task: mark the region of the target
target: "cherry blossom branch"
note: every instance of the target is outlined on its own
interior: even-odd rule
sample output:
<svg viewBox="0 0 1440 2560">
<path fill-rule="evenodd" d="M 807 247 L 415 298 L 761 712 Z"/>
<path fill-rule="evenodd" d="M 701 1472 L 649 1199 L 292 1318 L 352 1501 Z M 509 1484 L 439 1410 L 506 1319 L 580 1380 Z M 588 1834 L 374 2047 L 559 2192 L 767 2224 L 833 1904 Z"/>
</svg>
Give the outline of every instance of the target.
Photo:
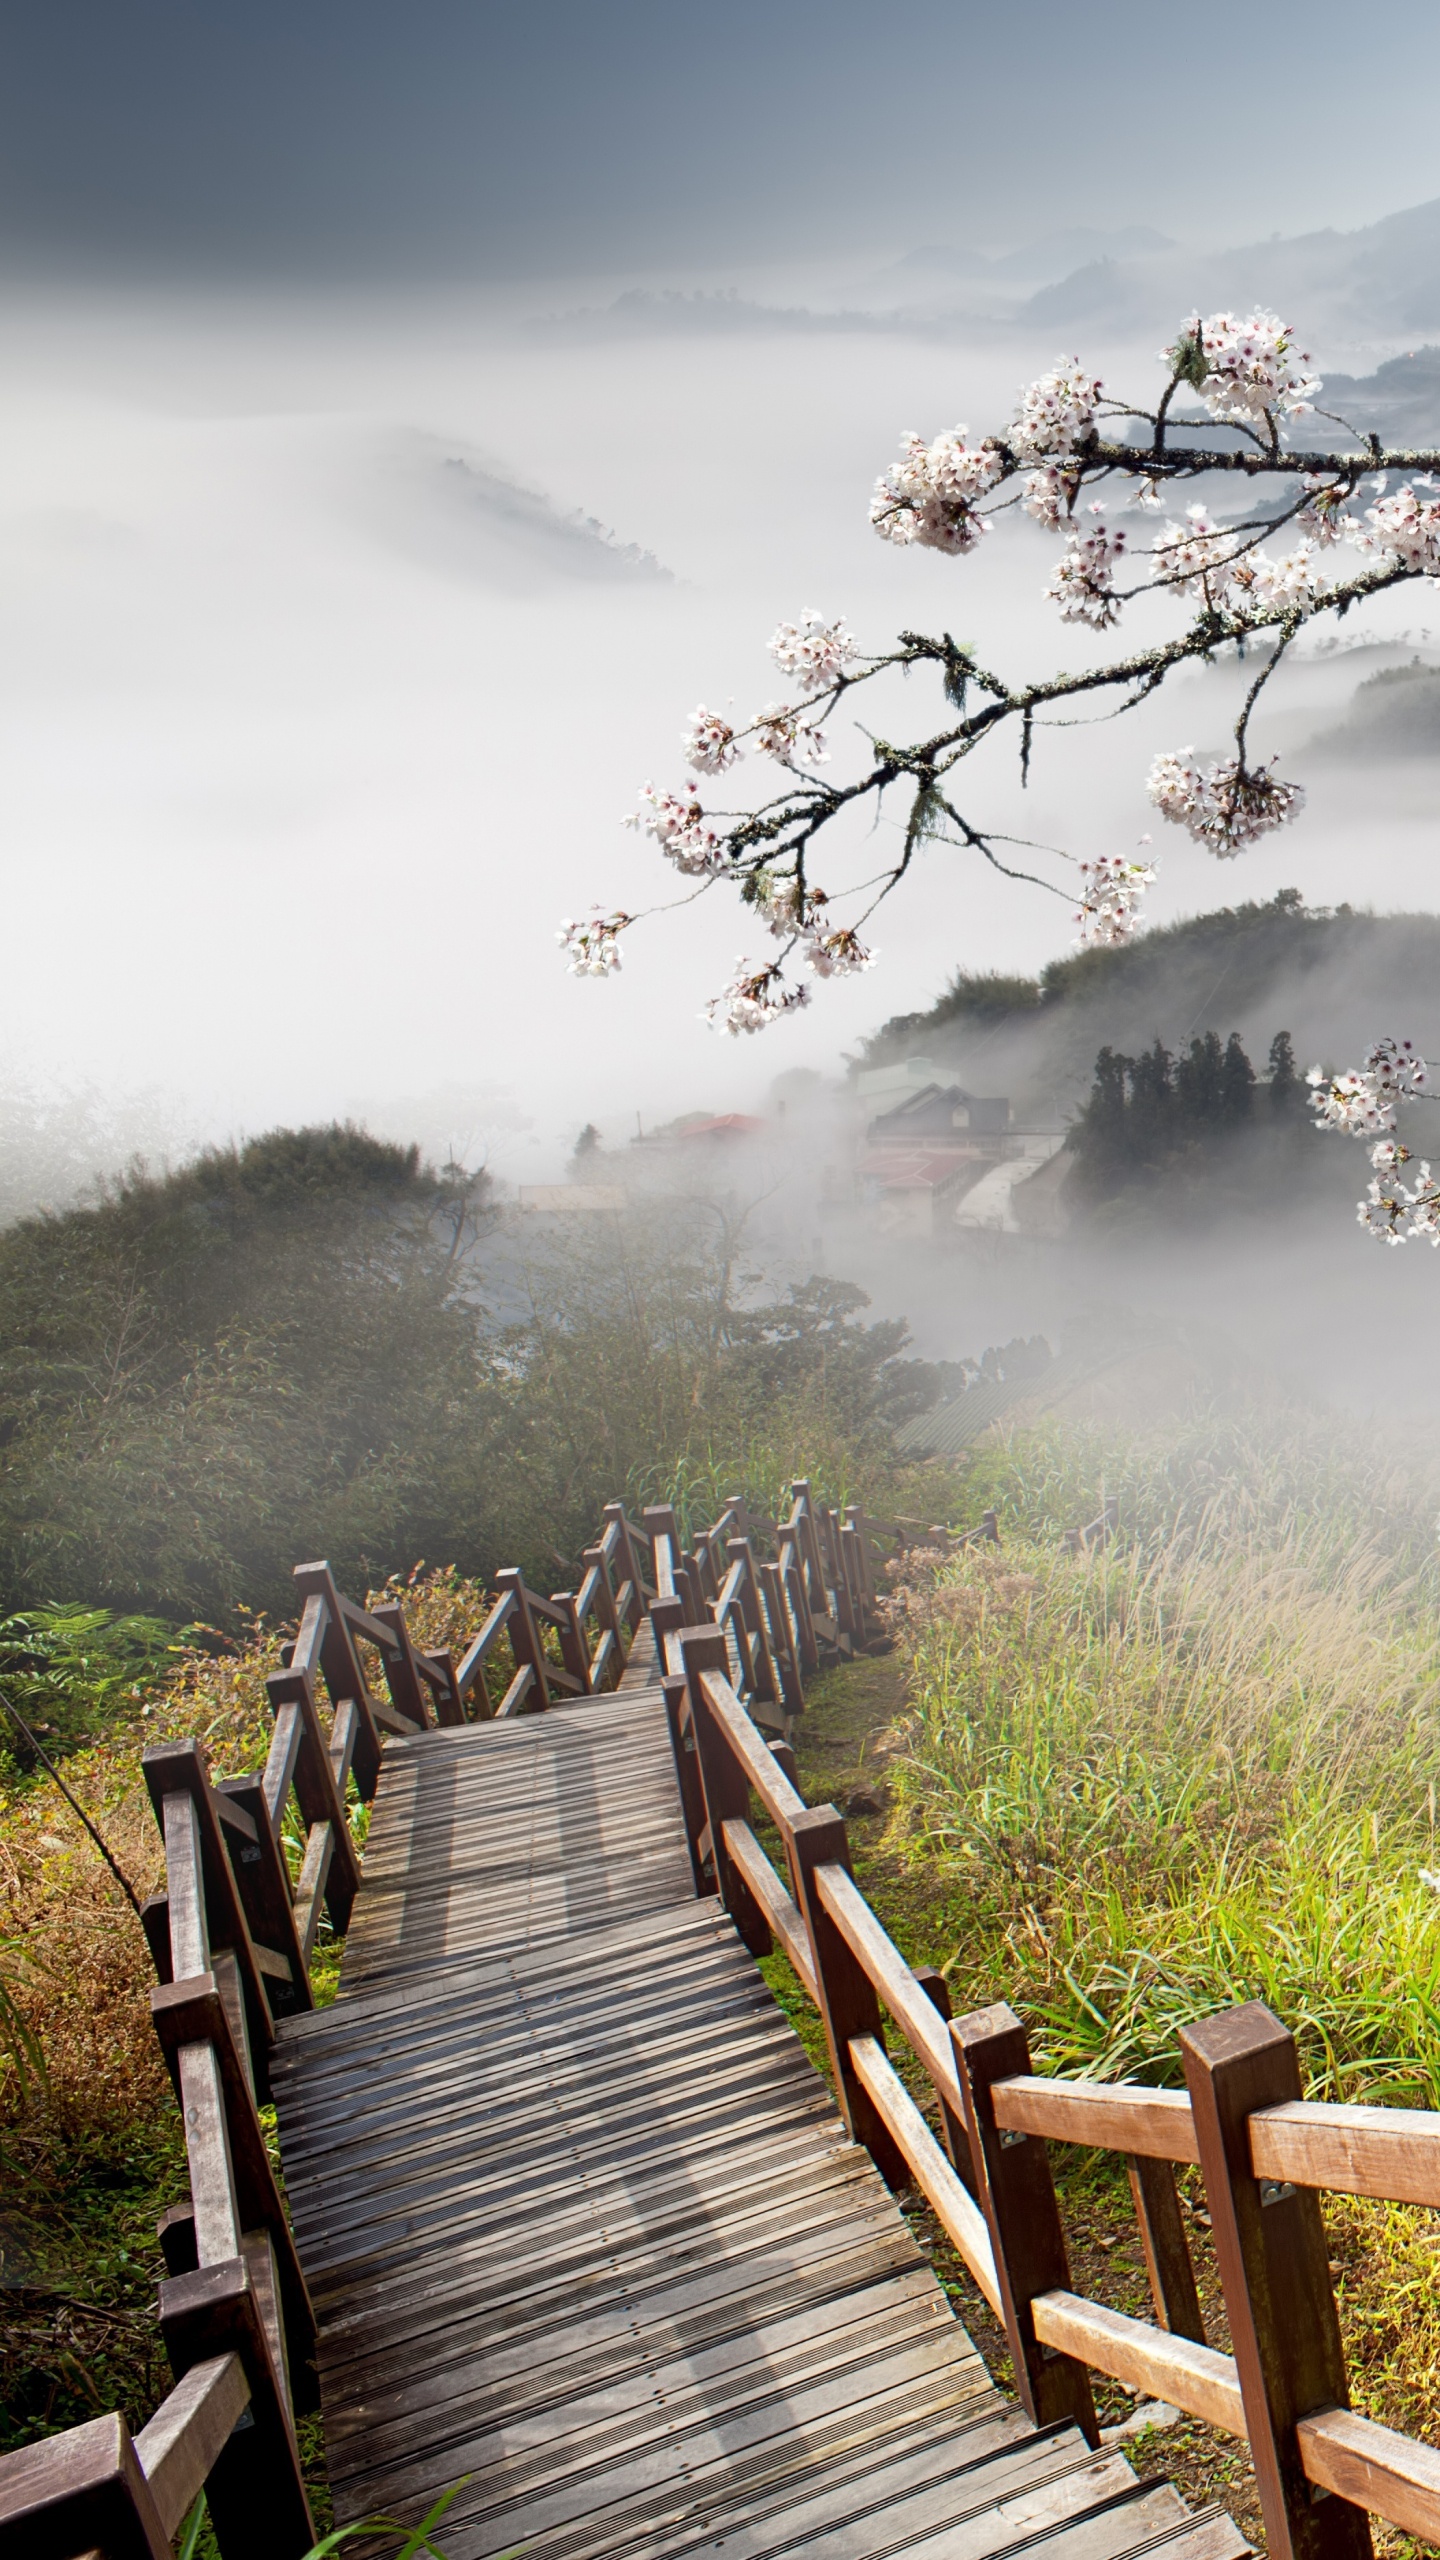
<svg viewBox="0 0 1440 2560">
<path fill-rule="evenodd" d="M 785 782 L 753 806 L 719 813 L 702 806 L 697 781 L 667 793 L 646 784 L 632 820 L 701 891 L 727 879 L 782 948 L 770 962 L 739 961 L 732 985 L 706 1010 L 723 1030 L 753 1030 L 809 1001 L 809 982 L 872 965 L 856 927 L 836 924 L 831 895 L 813 875 L 815 848 L 847 813 L 870 803 L 877 816 L 895 787 L 908 794 L 901 851 L 858 921 L 899 887 L 928 841 L 960 842 L 1006 875 L 1065 894 L 1000 859 L 994 846 L 1009 840 L 967 818 L 944 785 L 988 737 L 1019 720 L 1022 784 L 1027 781 L 1036 728 L 1079 725 L 1058 707 L 1105 696 L 1101 718 L 1117 718 L 1157 693 L 1175 667 L 1274 635 L 1235 724 L 1235 753 L 1201 770 L 1188 748 L 1155 757 L 1146 784 L 1153 806 L 1223 858 L 1300 813 L 1304 793 L 1249 757 L 1249 727 L 1261 693 L 1302 626 L 1322 611 L 1340 616 L 1412 577 L 1440 577 L 1440 501 L 1421 490 L 1440 469 L 1440 452 L 1390 448 L 1337 420 L 1362 451 L 1303 451 L 1283 441 L 1320 389 L 1288 327 L 1269 313 L 1191 315 L 1166 353 L 1167 380 L 1155 411 L 1113 399 L 1069 357 L 1022 391 L 1011 423 L 974 445 L 962 426 L 925 441 L 911 433 L 875 488 L 870 520 L 881 538 L 965 558 L 1016 506 L 1066 539 L 1046 594 L 1065 621 L 1108 630 L 1145 591 L 1194 603 L 1189 626 L 1175 636 L 1090 668 L 1013 684 L 951 636 L 902 631 L 894 648 L 862 658 L 846 625 L 810 610 L 773 634 L 770 655 L 799 698 L 765 704 L 744 727 L 698 706 L 683 741 L 692 775 L 718 777 L 751 755 L 780 766 Z M 935 667 L 954 718 L 908 744 L 865 732 L 868 765 L 832 779 L 827 728 L 857 687 L 927 664 Z M 1269 514 L 1218 525 L 1198 502 L 1137 553 L 1128 532 L 1088 490 L 1128 481 L 1142 513 L 1163 509 L 1162 490 L 1216 474 L 1285 483 L 1284 502 Z M 1081 941 L 1126 939 L 1154 869 L 1110 854 L 1081 865 Z M 597 910 L 588 924 L 566 923 L 561 936 L 576 974 L 613 975 L 629 916 Z M 1325 555 L 1347 543 L 1367 557 L 1364 569 L 1336 577 Z M 1362 480 L 1374 476 L 1378 497 L 1361 518 L 1347 512 Z M 1144 583 L 1122 589 L 1115 572 L 1123 558 L 1144 560 Z M 1209 416 L 1174 416 L 1175 397 L 1188 386 Z M 1107 433 L 1112 422 L 1149 427 L 1145 444 Z M 1265 547 L 1293 526 L 1299 544 L 1278 557 Z M 799 983 L 784 976 L 792 959 L 808 974 Z M 1392 475 L 1413 475 L 1387 496 Z"/>
</svg>

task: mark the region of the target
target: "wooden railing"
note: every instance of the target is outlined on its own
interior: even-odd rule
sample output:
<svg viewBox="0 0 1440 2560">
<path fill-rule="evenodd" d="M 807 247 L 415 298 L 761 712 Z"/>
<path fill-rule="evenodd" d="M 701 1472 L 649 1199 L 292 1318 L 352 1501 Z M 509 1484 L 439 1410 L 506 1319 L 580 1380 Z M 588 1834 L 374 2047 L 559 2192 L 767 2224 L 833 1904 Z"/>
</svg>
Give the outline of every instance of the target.
<svg viewBox="0 0 1440 2560">
<path fill-rule="evenodd" d="M 1303 2102 L 1294 2037 L 1259 2003 L 1244 2004 L 1181 2031 L 1185 2090 L 1034 2077 L 1022 2022 L 1002 2003 L 954 2020 L 942 1977 L 910 1969 L 853 1879 L 845 1821 L 833 1806 L 806 1807 L 785 1744 L 766 1737 L 737 1686 L 729 1629 L 695 1621 L 665 1625 L 666 1703 L 697 1892 L 717 1894 L 752 1954 L 781 1949 L 821 2018 L 833 2083 L 850 2129 L 893 2188 L 918 2187 L 1004 2329 L 1021 2400 L 1037 2425 L 1070 2419 L 1098 2443 L 1090 2374 L 1097 2371 L 1244 2439 L 1250 2447 L 1272 2560 L 1350 2560 L 1370 2551 L 1370 2512 L 1422 2540 L 1440 2543 L 1440 2452 L 1352 2413 L 1319 2199 L 1320 2189 L 1440 2208 L 1440 2113 Z M 1113 2149 L 1126 2156 L 1155 2315 L 1145 2322 L 1074 2294 L 1047 2144 L 1056 2141 Z M 1172 2164 L 1200 2166 L 1233 2353 L 1207 2343 Z M 896 2038 L 930 2084 L 937 2132 L 920 2109 L 886 2049 Z M 756 1830 L 756 1808 L 779 1844 L 778 1868 Z"/>
<path fill-rule="evenodd" d="M 596 1694 L 617 1682 L 654 1589 L 650 1540 L 612 1503 L 577 1592 L 539 1596 L 512 1570 L 497 1575 L 498 1601 L 461 1659 L 416 1648 L 400 1602 L 363 1609 L 339 1590 L 326 1563 L 298 1567 L 300 1625 L 267 1683 L 274 1724 L 264 1773 L 216 1780 L 195 1740 L 146 1751 L 143 1771 L 165 1849 L 166 1887 L 142 1912 L 158 1983 L 151 2000 L 154 2025 L 183 2115 L 191 2195 L 163 2218 L 159 2320 L 176 2387 L 134 2439 L 117 2413 L 0 2458 L 0 2553 L 4 2560 L 163 2560 L 202 2487 L 224 2560 L 294 2560 L 314 2543 L 295 2422 L 318 2405 L 314 2319 L 259 2112 L 269 2095 L 269 2060 L 279 2021 L 313 2005 L 311 1966 L 322 1918 L 343 1935 L 362 1878 L 346 1803 L 374 1797 L 385 1739 Z M 509 1676 L 492 1703 L 485 1670 L 498 1662 Z"/>
</svg>

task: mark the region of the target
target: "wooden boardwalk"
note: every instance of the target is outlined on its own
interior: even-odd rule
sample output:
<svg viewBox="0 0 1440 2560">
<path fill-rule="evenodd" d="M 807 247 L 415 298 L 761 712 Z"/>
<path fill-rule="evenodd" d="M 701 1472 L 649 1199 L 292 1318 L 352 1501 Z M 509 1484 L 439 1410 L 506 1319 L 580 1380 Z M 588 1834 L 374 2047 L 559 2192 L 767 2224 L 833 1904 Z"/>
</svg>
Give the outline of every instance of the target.
<svg viewBox="0 0 1440 2560">
<path fill-rule="evenodd" d="M 424 1733 L 387 1745 L 337 2003 L 284 2024 L 273 2074 L 289 2200 L 319 2324 L 322 2401 L 337 2522 L 382 2510 L 416 2518 L 451 2481 L 466 2479 L 440 2537 L 451 2560 L 523 2550 L 553 2560 L 693 2554 L 971 2559 L 1034 2548 L 1058 2560 L 1110 2560 L 1160 2550 L 1182 2560 L 1234 2560 L 1247 2546 L 1223 2513 L 1191 2516 L 1166 2484 L 1140 2485 L 1119 2452 L 1092 2453 L 1073 2426 L 1037 2431 L 996 2390 L 867 2155 L 851 2144 L 831 2099 L 716 1901 L 695 1899 L 648 1628 L 619 1691 L 535 1715 Z"/>
</svg>

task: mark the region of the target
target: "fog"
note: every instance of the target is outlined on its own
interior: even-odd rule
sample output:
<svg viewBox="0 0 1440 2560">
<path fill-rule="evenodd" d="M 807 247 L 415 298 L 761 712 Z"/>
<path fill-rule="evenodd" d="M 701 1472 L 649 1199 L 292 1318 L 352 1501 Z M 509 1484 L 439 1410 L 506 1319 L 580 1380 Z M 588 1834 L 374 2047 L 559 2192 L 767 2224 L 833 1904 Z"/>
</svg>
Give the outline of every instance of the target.
<svg viewBox="0 0 1440 2560">
<path fill-rule="evenodd" d="M 1064 349 L 1143 399 L 1155 390 L 1157 332 L 1209 294 L 1283 299 L 1323 372 L 1366 378 L 1429 331 L 1440 208 L 1404 211 L 1371 180 L 1332 201 L 1344 236 L 1261 239 L 1232 214 L 1177 242 L 1153 195 L 948 227 L 927 238 L 891 206 L 821 242 L 794 225 L 731 256 L 662 251 L 607 267 L 571 221 L 568 263 L 510 255 L 480 282 L 430 256 L 401 284 L 378 253 L 343 276 L 130 259 L 103 276 L 97 224 L 84 257 L 14 259 L 0 301 L 8 360 L 0 390 L 0 789 L 10 861 L 10 988 L 0 1065 L 0 1212 L 60 1201 L 125 1160 L 338 1115 L 492 1170 L 510 1190 L 559 1180 L 584 1124 L 611 1150 L 685 1112 L 766 1112 L 776 1077 L 819 1078 L 823 1116 L 758 1186 L 789 1204 L 753 1230 L 786 1269 L 846 1265 L 944 1357 L 1038 1326 L 1061 1332 L 1087 1296 L 1192 1303 L 1293 1361 L 1289 1307 L 1316 1267 L 1314 1240 L 1238 1238 L 1222 1272 L 1130 1254 L 973 1243 L 959 1261 L 880 1249 L 867 1227 L 818 1215 L 817 1163 L 841 1164 L 860 1124 L 839 1094 L 846 1056 L 887 1017 L 927 1008 L 956 969 L 1034 972 L 1074 947 L 1066 864 L 1022 853 L 1059 894 L 999 879 L 977 856 L 935 848 L 872 925 L 879 964 L 756 1040 L 717 1039 L 703 1005 L 764 938 L 724 890 L 695 900 L 622 820 L 643 781 L 678 782 L 682 722 L 698 700 L 748 713 L 780 688 L 764 643 L 777 622 L 815 605 L 879 649 L 901 628 L 949 629 L 1010 675 L 1104 653 L 1040 600 L 1057 541 L 1013 518 L 969 561 L 890 549 L 868 528 L 868 491 L 905 429 L 1002 424 L 1018 386 Z M 1186 669 L 1125 722 L 1037 729 L 1027 790 L 1008 740 L 966 766 L 960 804 L 972 822 L 1083 858 L 1157 836 L 1154 924 L 1298 884 L 1309 904 L 1433 909 L 1439 762 L 1421 751 L 1365 764 L 1332 749 L 1364 676 L 1440 650 L 1440 608 L 1412 586 L 1337 635 L 1321 624 L 1269 690 L 1257 742 L 1311 789 L 1304 820 L 1223 867 L 1152 816 L 1142 779 L 1158 747 L 1221 745 L 1250 669 Z M 1440 1045 L 1427 976 L 1404 990 L 1405 1020 L 1380 1019 L 1385 991 L 1322 976 L 1266 997 L 1265 1025 L 1211 1008 L 1220 1031 L 1279 1028 L 1334 1059 L 1388 1028 Z M 1429 1321 L 1430 1258 L 1380 1255 L 1340 1213 L 1326 1282 L 1359 1337 L 1388 1309 Z M 558 919 L 598 903 L 645 912 L 616 983 L 574 981 L 555 948 Z M 841 893 L 894 858 L 895 819 L 840 830 L 820 876 Z M 919 677 L 859 699 L 854 716 L 892 735 L 933 723 L 939 690 Z M 1039 1068 L 1005 1045 L 959 1067 L 1009 1091 Z M 1048 1097 L 1061 1121 L 1084 1093 L 1078 1051 Z M 832 737 L 837 772 L 869 752 L 843 723 Z M 1160 605 L 1131 616 L 1137 641 L 1169 625 Z M 1132 1036 L 1186 1037 L 1194 1024 L 1155 1019 Z"/>
</svg>

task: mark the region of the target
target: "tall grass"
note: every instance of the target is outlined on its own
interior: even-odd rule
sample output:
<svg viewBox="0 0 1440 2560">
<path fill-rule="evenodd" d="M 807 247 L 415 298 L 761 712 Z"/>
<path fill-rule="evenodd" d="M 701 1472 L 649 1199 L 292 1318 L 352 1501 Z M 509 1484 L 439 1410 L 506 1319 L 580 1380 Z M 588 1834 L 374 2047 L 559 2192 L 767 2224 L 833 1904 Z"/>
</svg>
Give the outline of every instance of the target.
<svg viewBox="0 0 1440 2560">
<path fill-rule="evenodd" d="M 1430 1490 L 1349 1437 L 1303 1422 L 1260 1430 L 1210 1423 L 1130 1443 L 1061 1431 L 1021 1436 L 977 1465 L 968 1499 L 999 1506 L 1004 1549 L 921 1571 L 892 1606 L 913 1660 L 911 1712 L 895 1736 L 896 1842 L 947 1870 L 961 1915 L 951 1972 L 969 1997 L 1013 1999 L 1048 2066 L 1162 2080 L 1178 2075 L 1177 2027 L 1229 2002 L 1261 1997 L 1295 2029 L 1312 2093 L 1440 2105 L 1440 1857 L 1435 1838 L 1440 1769 L 1440 1627 Z M 1130 1535 L 1093 1559 L 1056 1552 L 1054 1527 L 1093 1512 L 1099 1491 L 1118 1492 Z"/>
</svg>

